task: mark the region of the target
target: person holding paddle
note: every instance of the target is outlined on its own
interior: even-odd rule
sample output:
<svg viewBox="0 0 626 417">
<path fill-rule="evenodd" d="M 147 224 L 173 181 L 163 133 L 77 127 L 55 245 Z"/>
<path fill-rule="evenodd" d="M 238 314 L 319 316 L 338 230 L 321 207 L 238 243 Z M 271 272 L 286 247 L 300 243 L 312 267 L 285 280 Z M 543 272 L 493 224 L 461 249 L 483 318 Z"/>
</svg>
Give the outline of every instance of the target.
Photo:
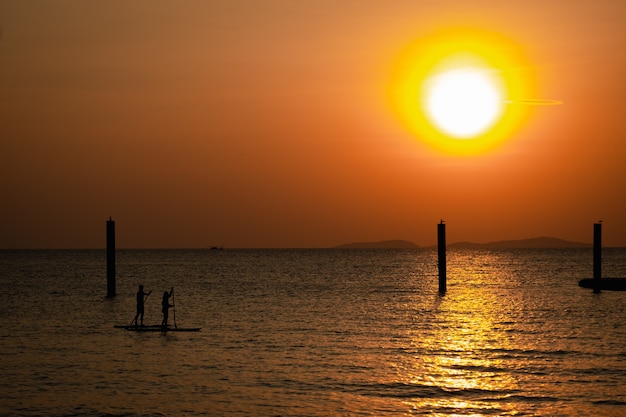
<svg viewBox="0 0 626 417">
<path fill-rule="evenodd" d="M 168 323 L 169 308 L 174 307 L 173 304 L 169 304 L 169 298 L 172 297 L 174 289 L 172 287 L 169 293 L 166 291 L 164 292 L 162 302 L 162 310 L 163 316 L 162 327 L 167 329 Z"/>
<path fill-rule="evenodd" d="M 144 286 L 139 284 L 139 289 L 136 296 L 137 298 L 137 310 L 136 315 L 131 323 L 131 325 L 134 323 L 136 327 L 138 325 L 137 321 L 140 315 L 141 325 L 143 327 L 144 309 L 144 304 L 148 297 L 151 293 L 151 291 L 147 293 L 144 292 Z"/>
</svg>

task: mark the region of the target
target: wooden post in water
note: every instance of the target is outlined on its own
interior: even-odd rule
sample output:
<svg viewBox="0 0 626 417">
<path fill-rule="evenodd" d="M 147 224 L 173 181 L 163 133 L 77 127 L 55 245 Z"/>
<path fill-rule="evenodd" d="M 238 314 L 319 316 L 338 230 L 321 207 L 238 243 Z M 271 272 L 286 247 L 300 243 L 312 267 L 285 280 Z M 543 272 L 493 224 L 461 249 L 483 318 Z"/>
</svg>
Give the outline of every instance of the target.
<svg viewBox="0 0 626 417">
<path fill-rule="evenodd" d="M 437 225 L 438 237 L 438 262 L 439 284 L 439 293 L 443 294 L 447 291 L 446 262 L 446 238 L 445 225 L 442 219 L 441 222 Z"/>
<path fill-rule="evenodd" d="M 594 292 L 600 292 L 601 284 L 601 278 L 602 248 L 602 223 L 594 223 L 593 250 L 593 270 Z"/>
<path fill-rule="evenodd" d="M 110 218 L 106 223 L 107 252 L 107 297 L 110 298 L 114 297 L 116 294 L 116 277 L 115 254 L 115 222 Z"/>
</svg>

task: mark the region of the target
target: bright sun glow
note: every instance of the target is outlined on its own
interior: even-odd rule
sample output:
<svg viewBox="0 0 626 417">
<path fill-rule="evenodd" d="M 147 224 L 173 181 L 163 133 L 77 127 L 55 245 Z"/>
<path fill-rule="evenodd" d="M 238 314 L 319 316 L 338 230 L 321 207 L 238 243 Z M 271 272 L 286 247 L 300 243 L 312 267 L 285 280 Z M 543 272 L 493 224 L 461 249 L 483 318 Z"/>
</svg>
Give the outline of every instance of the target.
<svg viewBox="0 0 626 417">
<path fill-rule="evenodd" d="M 528 110 L 517 103 L 519 99 L 531 95 L 532 81 L 523 69 L 531 67 L 517 46 L 499 35 L 482 31 L 464 29 L 444 31 L 422 39 L 408 46 L 398 59 L 390 85 L 391 104 L 407 128 L 419 139 L 445 153 L 461 155 L 473 155 L 490 151 L 515 135 L 527 117 Z"/>
<path fill-rule="evenodd" d="M 454 137 L 464 139 L 471 138 L 481 134 L 492 126 L 502 113 L 503 107 L 503 98 L 499 81 L 488 72 L 479 68 L 458 68 L 438 74 L 427 81 L 425 91 L 425 111 L 434 124 L 443 131 Z"/>
</svg>

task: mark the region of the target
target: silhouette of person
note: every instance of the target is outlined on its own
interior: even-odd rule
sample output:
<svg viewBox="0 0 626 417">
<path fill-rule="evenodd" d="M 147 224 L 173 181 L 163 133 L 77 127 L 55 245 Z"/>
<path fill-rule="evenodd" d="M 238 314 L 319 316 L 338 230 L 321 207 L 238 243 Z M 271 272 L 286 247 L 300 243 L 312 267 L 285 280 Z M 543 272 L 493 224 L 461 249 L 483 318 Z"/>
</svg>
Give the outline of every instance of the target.
<svg viewBox="0 0 626 417">
<path fill-rule="evenodd" d="M 131 323 L 132 324 L 138 325 L 137 321 L 140 316 L 141 326 L 143 326 L 144 310 L 144 305 L 145 301 L 152 291 L 145 293 L 143 285 L 139 285 L 139 288 L 136 297 L 137 302 L 136 309 L 136 315 Z"/>
<path fill-rule="evenodd" d="M 168 324 L 169 308 L 173 307 L 174 306 L 169 303 L 169 298 L 172 296 L 173 292 L 173 286 L 168 294 L 167 290 L 163 293 L 162 306 L 163 319 L 162 323 L 162 327 L 166 328 Z"/>
</svg>

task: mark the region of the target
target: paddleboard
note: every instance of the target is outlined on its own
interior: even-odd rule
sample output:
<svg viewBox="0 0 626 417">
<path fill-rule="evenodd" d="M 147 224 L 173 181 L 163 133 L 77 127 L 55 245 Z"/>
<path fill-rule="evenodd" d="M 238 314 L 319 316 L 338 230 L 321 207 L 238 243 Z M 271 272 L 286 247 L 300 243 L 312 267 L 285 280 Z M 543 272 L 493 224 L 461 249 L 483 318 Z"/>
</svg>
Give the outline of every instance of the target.
<svg viewBox="0 0 626 417">
<path fill-rule="evenodd" d="M 130 331 L 143 332 L 197 332 L 202 328 L 192 328 L 174 327 L 168 326 L 166 328 L 160 325 L 146 325 L 142 326 L 130 325 L 115 325 L 114 328 L 123 329 Z"/>
</svg>

